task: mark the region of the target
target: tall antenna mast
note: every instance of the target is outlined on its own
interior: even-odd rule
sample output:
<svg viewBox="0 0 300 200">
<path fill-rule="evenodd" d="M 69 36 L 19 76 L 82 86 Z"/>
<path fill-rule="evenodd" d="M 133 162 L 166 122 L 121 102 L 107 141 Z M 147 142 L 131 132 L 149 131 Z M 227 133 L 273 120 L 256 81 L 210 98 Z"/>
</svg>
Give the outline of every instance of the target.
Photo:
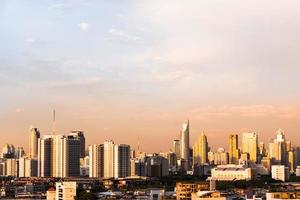
<svg viewBox="0 0 300 200">
<path fill-rule="evenodd" d="M 56 112 L 55 114 L 55 108 L 53 111 L 53 119 L 52 130 L 52 134 L 55 135 L 55 119 L 56 115 L 55 117 Z"/>
<path fill-rule="evenodd" d="M 139 136 L 138 138 L 138 150 L 137 148 L 138 152 L 140 152 L 140 145 Z"/>
</svg>

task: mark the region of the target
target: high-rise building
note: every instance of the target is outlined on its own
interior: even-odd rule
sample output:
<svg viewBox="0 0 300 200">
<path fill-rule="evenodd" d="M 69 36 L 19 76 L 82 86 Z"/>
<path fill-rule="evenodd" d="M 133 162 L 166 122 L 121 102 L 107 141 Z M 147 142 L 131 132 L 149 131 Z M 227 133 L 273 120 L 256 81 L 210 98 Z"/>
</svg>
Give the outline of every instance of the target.
<svg viewBox="0 0 300 200">
<path fill-rule="evenodd" d="M 182 158 L 179 156 L 181 155 L 180 150 L 180 140 L 174 140 L 173 142 L 172 151 L 176 154 L 176 158 L 178 159 Z"/>
<path fill-rule="evenodd" d="M 114 142 L 110 140 L 104 142 L 104 177 L 106 178 L 110 178 L 114 177 Z"/>
<path fill-rule="evenodd" d="M 193 165 L 196 166 L 205 165 L 203 164 L 207 163 L 208 151 L 208 144 L 206 135 L 205 135 L 203 131 L 199 136 L 195 143 L 193 147 Z"/>
<path fill-rule="evenodd" d="M 269 157 L 272 161 L 273 164 L 281 165 L 286 165 L 288 162 L 287 151 L 288 153 L 288 147 L 290 150 L 291 146 L 290 148 L 291 145 L 289 141 L 286 141 L 284 133 L 280 128 L 277 132 L 276 138 L 271 142 L 269 144 Z"/>
<path fill-rule="evenodd" d="M 119 145 L 115 145 L 114 148 L 114 177 L 117 178 L 121 178 L 130 176 L 130 146 L 125 144 L 121 144 Z"/>
<path fill-rule="evenodd" d="M 214 164 L 217 165 L 227 165 L 228 163 L 229 158 L 228 154 L 225 150 L 224 148 L 218 148 L 217 152 L 214 153 Z"/>
<path fill-rule="evenodd" d="M 238 164 L 239 156 L 238 139 L 238 135 L 236 134 L 230 134 L 229 137 L 229 163 L 232 164 Z"/>
<path fill-rule="evenodd" d="M 165 158 L 161 156 L 156 155 L 152 155 L 154 156 L 147 157 L 145 163 L 146 172 L 146 176 L 151 177 L 158 177 L 167 176 L 169 173 L 169 169 L 168 160 Z"/>
<path fill-rule="evenodd" d="M 5 164 L 5 176 L 17 176 L 18 172 L 17 164 L 17 160 L 13 158 L 8 158 L 10 159 L 6 159 Z"/>
<path fill-rule="evenodd" d="M 258 142 L 258 137 L 256 133 L 254 132 L 250 133 L 244 133 L 243 136 L 242 145 L 242 149 L 243 153 L 248 153 L 249 155 L 249 159 L 252 163 L 256 163 L 257 162 Z"/>
<path fill-rule="evenodd" d="M 65 171 L 65 177 L 76 177 L 80 176 L 80 154 L 82 153 L 81 144 L 80 138 L 71 136 L 70 135 L 66 137 L 64 137 L 64 144 L 65 148 L 63 153 L 64 157 Z"/>
<path fill-rule="evenodd" d="M 41 177 L 51 177 L 52 175 L 52 153 L 53 139 L 52 135 L 46 135 L 39 139 L 38 140 L 38 176 Z"/>
<path fill-rule="evenodd" d="M 136 159 L 131 159 L 130 162 L 130 171 L 131 171 L 130 175 L 133 176 L 145 176 L 145 164 L 144 160 L 135 158 Z"/>
<path fill-rule="evenodd" d="M 38 175 L 44 177 L 75 177 L 80 175 L 80 141 L 72 136 L 54 135 L 48 135 L 39 140 L 38 167 Z"/>
<path fill-rule="evenodd" d="M 55 177 L 65 177 L 65 169 L 64 150 L 65 149 L 64 142 L 64 136 L 62 135 L 53 135 L 52 152 L 52 176 Z"/>
<path fill-rule="evenodd" d="M 33 127 L 30 127 L 29 132 L 29 157 L 32 158 L 37 158 L 38 152 L 38 140 L 40 137 L 40 133 L 38 129 Z"/>
<path fill-rule="evenodd" d="M 78 138 L 78 139 L 80 142 L 80 158 L 84 158 L 85 156 L 85 139 L 84 132 L 82 131 L 71 131 L 71 133 L 69 133 L 69 136 L 73 136 L 74 138 Z"/>
<path fill-rule="evenodd" d="M 189 150 L 190 152 L 189 143 L 189 121 L 185 121 L 182 126 L 180 144 L 181 159 L 183 159 L 184 160 L 186 164 L 185 163 L 184 169 L 187 170 L 189 165 L 188 160 L 189 162 Z"/>
<path fill-rule="evenodd" d="M 295 172 L 296 164 L 295 159 L 295 155 L 294 150 L 293 152 L 291 148 L 291 152 L 290 150 L 287 154 L 288 154 L 287 158 L 288 156 L 288 166 L 290 170 L 290 173 L 294 173 Z"/>
<path fill-rule="evenodd" d="M 166 157 L 168 160 L 169 167 L 169 171 L 175 172 L 177 169 L 177 157 L 175 153 L 170 151 L 170 152 L 167 153 Z"/>
<path fill-rule="evenodd" d="M 19 159 L 19 172 L 18 176 L 21 177 L 36 177 L 37 175 L 37 170 L 38 172 L 37 165 L 37 159 L 33 158 L 23 157 Z"/>
<path fill-rule="evenodd" d="M 104 175 L 104 145 L 102 144 L 98 145 L 94 144 L 89 146 L 89 177 L 103 177 Z"/>
</svg>

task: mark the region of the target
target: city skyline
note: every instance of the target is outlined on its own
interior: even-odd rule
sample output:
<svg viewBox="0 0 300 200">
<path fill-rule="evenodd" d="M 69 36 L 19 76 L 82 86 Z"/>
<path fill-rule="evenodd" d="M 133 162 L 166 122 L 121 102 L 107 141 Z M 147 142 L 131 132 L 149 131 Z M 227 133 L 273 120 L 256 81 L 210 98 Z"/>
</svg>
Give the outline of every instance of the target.
<svg viewBox="0 0 300 200">
<path fill-rule="evenodd" d="M 160 150 L 154 148 L 154 151 L 148 151 L 144 148 L 142 140 L 138 137 L 134 144 L 132 141 L 127 143 L 117 138 L 112 138 L 108 137 L 103 140 L 98 140 L 87 143 L 84 141 L 90 141 L 89 136 L 85 131 L 81 130 L 76 130 L 74 129 L 63 133 L 50 131 L 50 133 L 42 133 L 39 128 L 32 125 L 27 130 L 28 143 L 25 142 L 25 145 L 17 145 L 13 143 L 4 142 L 3 147 L 6 145 L 14 145 L 15 148 L 19 147 L 26 151 L 28 156 L 34 158 L 30 145 L 32 145 L 32 134 L 38 134 L 36 139 L 45 137 L 45 138 L 54 137 L 63 137 L 66 135 L 75 136 L 73 135 L 79 134 L 84 137 L 83 142 L 84 140 L 83 146 L 80 147 L 83 154 L 81 157 L 83 158 L 84 152 L 89 150 L 88 146 L 104 143 L 108 141 L 119 141 L 115 143 L 122 144 L 129 144 L 133 150 L 147 153 L 151 154 L 156 153 L 171 151 L 175 153 L 177 152 L 174 148 L 174 141 L 179 141 L 179 145 L 181 144 L 180 141 L 185 140 L 185 137 L 182 138 L 182 133 L 186 131 L 188 132 L 187 139 L 188 137 L 188 144 L 184 145 L 184 146 L 188 145 L 190 150 L 193 150 L 195 143 L 199 144 L 199 139 L 204 136 L 208 146 L 206 151 L 216 151 L 220 148 L 224 148 L 230 155 L 231 141 L 231 136 L 241 137 L 240 141 L 237 138 L 237 146 L 238 154 L 243 153 L 239 151 L 243 149 L 251 155 L 246 149 L 244 145 L 248 145 L 250 142 L 245 142 L 244 137 L 250 135 L 251 138 L 254 133 L 256 142 L 257 149 L 255 155 L 258 154 L 260 144 L 264 144 L 264 147 L 268 148 L 267 144 L 271 144 L 273 140 L 277 140 L 278 134 L 283 134 L 283 137 L 287 139 L 291 142 L 290 146 L 297 147 L 299 144 L 295 142 L 290 138 L 288 133 L 280 128 L 276 129 L 271 136 L 266 139 L 268 140 L 263 140 L 264 137 L 259 137 L 262 135 L 255 131 L 231 132 L 227 134 L 225 138 L 218 138 L 220 145 L 218 146 L 210 142 L 209 137 L 207 137 L 207 132 L 203 130 L 192 135 L 190 133 L 190 120 L 184 120 L 181 125 L 181 129 L 178 135 L 174 134 L 171 140 L 165 141 L 163 142 L 166 144 L 164 149 Z M 179 154 L 181 154 L 182 148 L 180 148 Z M 253 149 L 253 146 L 248 148 Z M 77 137 L 80 139 L 78 135 Z M 82 150 L 85 149 L 85 151 Z M 182 157 L 182 155 L 179 156 Z M 230 160 L 227 161 L 230 162 Z"/>
<path fill-rule="evenodd" d="M 78 0 L 72 1 L 49 0 L 44 2 L 22 1 L 0 1 L 0 90 L 1 94 L 0 115 L 0 147 L 6 143 L 23 146 L 28 153 L 28 128 L 32 125 L 38 128 L 42 135 L 50 134 L 52 130 L 52 109 L 57 109 L 56 134 L 66 134 L 73 130 L 83 130 L 87 137 L 86 144 L 101 143 L 108 139 L 136 147 L 139 139 L 143 151 L 150 152 L 168 151 L 172 146 L 172 141 L 179 138 L 182 122 L 187 119 L 191 121 L 190 134 L 190 147 L 203 130 L 210 146 L 216 149 L 220 147 L 228 148 L 228 135 L 246 132 L 257 132 L 259 141 L 268 142 L 280 127 L 294 144 L 300 144 L 300 110 L 299 69 L 300 28 L 299 1 L 280 2 L 268 1 L 235 2 L 190 1 L 191 3 L 176 1 L 103 2 Z"/>
</svg>

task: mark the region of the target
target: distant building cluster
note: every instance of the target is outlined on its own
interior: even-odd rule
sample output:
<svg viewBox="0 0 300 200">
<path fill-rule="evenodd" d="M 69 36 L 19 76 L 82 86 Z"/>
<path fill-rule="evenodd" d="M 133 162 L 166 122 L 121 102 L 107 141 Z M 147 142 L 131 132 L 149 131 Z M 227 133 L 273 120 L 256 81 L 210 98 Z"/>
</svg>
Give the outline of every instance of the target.
<svg viewBox="0 0 300 200">
<path fill-rule="evenodd" d="M 41 135 L 39 130 L 34 127 L 29 127 L 29 148 L 27 154 L 21 146 L 17 148 L 12 145 L 6 144 L 1 151 L 0 172 L 1 176 L 24 177 L 56 177 L 60 178 L 75 177 L 106 178 L 145 177 L 161 177 L 176 174 L 182 174 L 202 176 L 206 176 L 212 180 L 250 180 L 258 177 L 262 175 L 270 175 L 274 179 L 284 181 L 288 180 L 291 174 L 300 175 L 300 147 L 293 146 L 291 142 L 287 140 L 283 130 L 278 130 L 275 138 L 266 145 L 258 140 L 258 134 L 254 132 L 243 133 L 241 143 L 237 134 L 230 134 L 228 138 L 228 149 L 221 147 L 214 151 L 209 147 L 207 136 L 202 131 L 192 146 L 190 144 L 190 124 L 188 120 L 182 124 L 182 128 L 179 137 L 173 141 L 170 151 L 150 154 L 141 151 L 139 144 L 136 150 L 132 148 L 127 144 L 116 144 L 111 140 L 107 140 L 100 144 L 91 144 L 86 149 L 85 140 L 85 136 L 83 131 L 72 131 L 65 135 L 58 135 L 54 133 L 47 135 Z"/>
</svg>

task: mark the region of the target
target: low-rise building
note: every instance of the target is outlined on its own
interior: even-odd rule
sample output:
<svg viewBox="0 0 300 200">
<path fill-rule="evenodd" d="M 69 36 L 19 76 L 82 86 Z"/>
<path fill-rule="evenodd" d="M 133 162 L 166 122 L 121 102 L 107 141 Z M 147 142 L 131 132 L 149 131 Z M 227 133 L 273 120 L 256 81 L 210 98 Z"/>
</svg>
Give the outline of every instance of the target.
<svg viewBox="0 0 300 200">
<path fill-rule="evenodd" d="M 300 200 L 300 192 L 274 192 L 270 193 L 267 193 L 266 196 L 266 200 Z"/>
<path fill-rule="evenodd" d="M 242 165 L 220 165 L 211 170 L 211 178 L 218 180 L 251 180 L 252 178 L 252 172 L 251 168 L 246 167 Z"/>
<path fill-rule="evenodd" d="M 296 171 L 296 176 L 300 176 L 300 166 L 297 166 Z"/>
<path fill-rule="evenodd" d="M 176 185 L 176 199 L 179 200 L 184 200 L 191 199 L 192 197 L 192 193 L 200 191 L 206 191 L 210 189 L 210 185 L 209 182 L 177 182 Z"/>
<path fill-rule="evenodd" d="M 289 168 L 283 165 L 273 165 L 272 168 L 271 172 L 272 174 L 272 178 L 276 180 L 280 180 L 284 182 L 289 179 L 290 174 L 289 169 Z"/>
<path fill-rule="evenodd" d="M 192 198 L 190 199 L 195 200 L 227 200 L 228 198 L 220 193 L 219 191 L 200 191 L 192 193 Z"/>
<path fill-rule="evenodd" d="M 56 199 L 59 200 L 74 200 L 76 196 L 76 182 L 57 182 L 56 185 Z"/>
</svg>

